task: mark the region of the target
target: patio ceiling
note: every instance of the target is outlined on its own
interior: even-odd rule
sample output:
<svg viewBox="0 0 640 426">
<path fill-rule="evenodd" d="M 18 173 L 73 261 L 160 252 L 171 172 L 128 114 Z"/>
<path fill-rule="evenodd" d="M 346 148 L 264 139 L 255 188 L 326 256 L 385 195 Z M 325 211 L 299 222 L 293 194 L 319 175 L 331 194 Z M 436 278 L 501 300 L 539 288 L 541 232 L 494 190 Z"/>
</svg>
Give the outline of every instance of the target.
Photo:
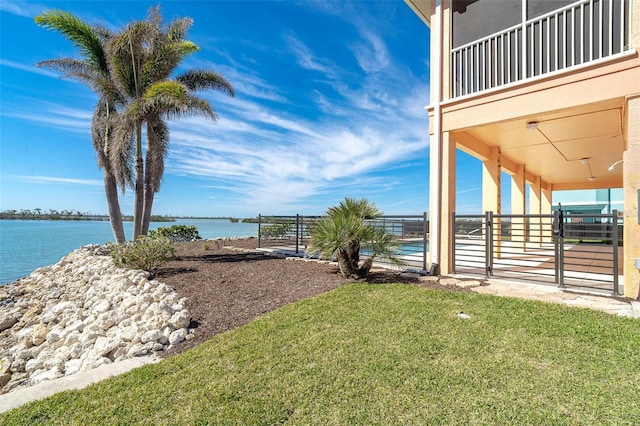
<svg viewBox="0 0 640 426">
<path fill-rule="evenodd" d="M 596 105 L 588 105 L 559 112 L 552 112 L 535 116 L 488 124 L 466 129 L 454 133 L 460 149 L 482 160 L 488 159 L 488 147 L 500 147 L 502 168 L 506 173 L 515 174 L 519 165 L 524 165 L 528 180 L 532 180 L 534 176 L 540 176 L 543 182 L 552 184 L 554 189 L 574 189 L 622 187 L 622 163 L 609 172 L 609 167 L 622 158 L 624 147 L 622 128 L 623 113 L 621 103 L 614 100 Z"/>
</svg>

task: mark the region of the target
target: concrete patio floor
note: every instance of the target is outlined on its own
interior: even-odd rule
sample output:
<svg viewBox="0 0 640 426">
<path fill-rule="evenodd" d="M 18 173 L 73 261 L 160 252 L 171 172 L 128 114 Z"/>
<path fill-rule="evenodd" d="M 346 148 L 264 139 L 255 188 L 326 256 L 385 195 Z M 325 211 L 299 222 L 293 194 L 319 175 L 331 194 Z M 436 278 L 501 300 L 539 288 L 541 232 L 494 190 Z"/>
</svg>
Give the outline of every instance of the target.
<svg viewBox="0 0 640 426">
<path fill-rule="evenodd" d="M 609 297 L 585 292 L 579 292 L 566 290 L 550 285 L 513 282 L 491 279 L 486 286 L 480 286 L 471 288 L 472 291 L 482 294 L 487 294 L 497 296 L 520 298 L 539 301 L 563 304 L 569 306 L 589 308 L 620 316 L 635 318 L 640 318 L 640 301 Z"/>
</svg>

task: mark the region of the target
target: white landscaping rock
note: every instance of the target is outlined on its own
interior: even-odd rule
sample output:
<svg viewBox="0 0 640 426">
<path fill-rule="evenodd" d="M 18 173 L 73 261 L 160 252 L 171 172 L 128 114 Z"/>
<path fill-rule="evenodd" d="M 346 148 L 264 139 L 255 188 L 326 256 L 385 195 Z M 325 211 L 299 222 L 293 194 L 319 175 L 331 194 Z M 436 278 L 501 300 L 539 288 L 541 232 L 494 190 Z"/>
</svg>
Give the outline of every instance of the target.
<svg viewBox="0 0 640 426">
<path fill-rule="evenodd" d="M 191 319 L 186 306 L 186 300 L 165 284 L 154 280 L 150 281 L 148 272 L 127 270 L 115 267 L 109 256 L 100 255 L 99 246 L 87 246 L 72 252 L 56 264 L 41 268 L 19 281 L 2 286 L 3 306 L 0 315 L 0 371 L 0 394 L 125 359 L 149 354 L 179 343 L 188 337 L 188 326 Z"/>
<path fill-rule="evenodd" d="M 174 345 L 183 341 L 186 339 L 187 332 L 183 327 L 182 329 L 176 330 L 172 332 L 169 336 L 169 343 L 170 345 Z"/>
<path fill-rule="evenodd" d="M 185 328 L 189 326 L 190 322 L 190 316 L 186 310 L 180 310 L 173 315 L 168 323 L 175 329 Z"/>
<path fill-rule="evenodd" d="M 37 346 L 43 343 L 46 339 L 48 331 L 46 325 L 42 324 L 37 324 L 32 327 L 31 332 L 31 340 L 34 346 Z"/>
<path fill-rule="evenodd" d="M 4 313 L 0 314 L 0 332 L 10 328 L 15 324 L 18 322 L 18 318 L 16 318 L 15 314 L 7 313 Z"/>
<path fill-rule="evenodd" d="M 155 342 L 159 340 L 159 339 L 163 337 L 163 334 L 161 330 L 152 330 L 145 332 L 141 337 L 141 341 L 143 344 L 151 342 Z"/>
</svg>

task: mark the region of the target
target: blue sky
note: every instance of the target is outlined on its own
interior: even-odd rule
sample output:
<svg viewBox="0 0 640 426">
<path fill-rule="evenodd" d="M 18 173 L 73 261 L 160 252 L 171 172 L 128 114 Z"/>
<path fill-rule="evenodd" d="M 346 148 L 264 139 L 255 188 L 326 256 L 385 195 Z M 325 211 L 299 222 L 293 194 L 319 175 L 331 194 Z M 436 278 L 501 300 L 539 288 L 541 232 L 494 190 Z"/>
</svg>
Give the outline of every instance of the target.
<svg viewBox="0 0 640 426">
<path fill-rule="evenodd" d="M 169 1 L 157 2 L 135 1 L 32 2 L 3 0 L 0 5 L 0 209 L 69 209 L 95 213 L 107 212 L 101 172 L 97 167 L 90 139 L 90 119 L 97 97 L 81 83 L 60 79 L 56 73 L 36 68 L 34 64 L 47 58 L 78 57 L 78 52 L 60 34 L 37 27 L 32 18 L 50 8 L 68 11 L 90 23 L 102 24 L 114 30 L 146 16 L 149 7 L 159 4 L 166 23 L 175 17 L 191 16 L 195 21 L 187 36 L 202 48 L 183 62 L 184 68 L 211 68 L 226 77 L 236 89 L 235 99 L 213 92 L 206 94 L 220 117 L 217 122 L 195 117 L 171 122 L 171 142 L 162 186 L 154 204 L 154 213 L 185 216 L 255 216 L 259 214 L 320 214 L 346 196 L 370 199 L 387 214 L 419 214 L 428 209 L 428 121 L 424 108 L 429 102 L 429 30 L 403 1 Z M 480 163 L 458 152 L 458 213 L 480 213 Z M 133 192 L 128 190 L 120 202 L 124 214 L 132 213 Z"/>
</svg>

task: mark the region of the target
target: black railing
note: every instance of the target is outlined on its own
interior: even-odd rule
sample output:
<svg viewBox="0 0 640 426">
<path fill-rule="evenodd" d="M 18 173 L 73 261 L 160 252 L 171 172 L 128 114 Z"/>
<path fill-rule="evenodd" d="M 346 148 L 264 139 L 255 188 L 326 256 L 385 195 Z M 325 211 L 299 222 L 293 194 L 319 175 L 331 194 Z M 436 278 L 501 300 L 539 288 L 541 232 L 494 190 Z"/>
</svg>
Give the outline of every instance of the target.
<svg viewBox="0 0 640 426">
<path fill-rule="evenodd" d="M 294 216 L 258 215 L 258 247 L 267 249 L 276 250 L 294 256 L 308 256 L 307 250 L 311 237 L 312 227 L 323 216 L 304 216 L 299 214 Z M 422 215 L 386 215 L 373 220 L 365 220 L 368 224 L 384 227 L 387 232 L 394 236 L 398 247 L 397 255 L 405 264 L 407 268 L 426 270 L 428 243 L 428 227 L 427 212 Z M 388 263 L 382 258 L 376 258 L 374 262 L 382 264 Z M 364 258 L 369 254 L 365 249 L 361 253 Z"/>
<path fill-rule="evenodd" d="M 452 215 L 456 231 L 453 237 L 454 248 L 452 264 L 454 274 L 484 275 L 487 279 L 493 277 L 554 283 L 560 287 L 578 287 L 594 290 L 609 290 L 614 294 L 620 294 L 618 279 L 621 272 L 619 268 L 620 247 L 622 243 L 623 225 L 618 222 L 618 214 L 615 210 L 610 214 L 568 214 L 560 209 L 553 214 L 545 215 L 498 215 L 488 212 L 484 215 Z"/>
</svg>

